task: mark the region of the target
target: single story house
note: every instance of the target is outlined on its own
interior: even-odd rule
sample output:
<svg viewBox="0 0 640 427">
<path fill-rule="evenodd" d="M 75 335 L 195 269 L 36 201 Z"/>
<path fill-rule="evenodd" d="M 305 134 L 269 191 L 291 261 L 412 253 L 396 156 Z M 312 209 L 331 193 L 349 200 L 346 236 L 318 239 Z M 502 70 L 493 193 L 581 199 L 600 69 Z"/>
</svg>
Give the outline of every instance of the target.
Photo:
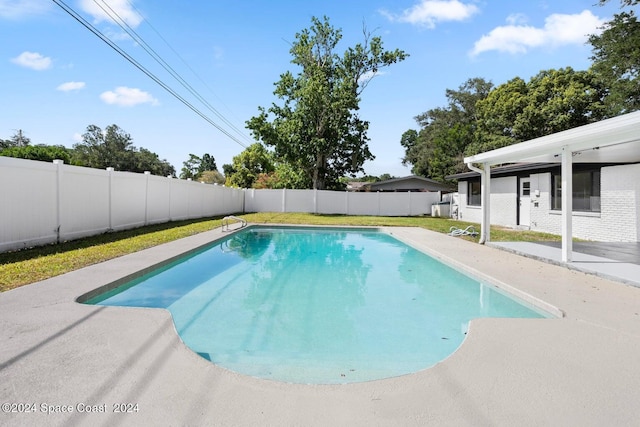
<svg viewBox="0 0 640 427">
<path fill-rule="evenodd" d="M 562 259 L 570 263 L 572 254 L 572 237 L 607 242 L 640 242 L 640 110 L 609 119 L 468 157 L 463 160 L 474 173 L 453 175 L 458 179 L 459 204 L 458 218 L 481 223 L 480 243 L 490 241 L 490 224 L 528 228 L 562 235 Z"/>
<path fill-rule="evenodd" d="M 573 236 L 582 239 L 607 242 L 635 242 L 640 240 L 640 163 L 629 164 L 573 163 Z M 562 210 L 561 201 L 562 186 L 560 165 L 556 163 L 520 163 L 491 168 L 491 224 L 551 233 L 560 235 L 562 230 L 561 217 Z M 472 171 L 447 177 L 458 180 L 458 219 L 481 223 L 481 176 L 479 172 Z"/>
<path fill-rule="evenodd" d="M 383 192 L 435 192 L 439 191 L 444 192 L 451 192 L 455 191 L 455 187 L 450 185 L 441 183 L 431 179 L 415 175 L 404 177 L 369 183 L 367 183 L 358 189 L 358 191 Z"/>
</svg>

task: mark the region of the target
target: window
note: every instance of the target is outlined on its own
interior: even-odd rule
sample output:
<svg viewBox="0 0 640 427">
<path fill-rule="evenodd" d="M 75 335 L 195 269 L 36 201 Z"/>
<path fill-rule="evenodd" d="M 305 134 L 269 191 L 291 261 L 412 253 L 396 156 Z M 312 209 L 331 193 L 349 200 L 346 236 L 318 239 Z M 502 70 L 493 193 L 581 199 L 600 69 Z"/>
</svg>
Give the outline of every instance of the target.
<svg viewBox="0 0 640 427">
<path fill-rule="evenodd" d="M 468 181 L 468 190 L 467 205 L 472 206 L 481 206 L 481 183 L 479 179 L 475 180 Z"/>
<path fill-rule="evenodd" d="M 573 210 L 587 212 L 600 212 L 600 169 L 595 170 L 574 171 L 573 176 Z M 554 173 L 552 176 L 552 209 L 557 210 L 561 210 L 562 185 L 560 173 Z"/>
</svg>

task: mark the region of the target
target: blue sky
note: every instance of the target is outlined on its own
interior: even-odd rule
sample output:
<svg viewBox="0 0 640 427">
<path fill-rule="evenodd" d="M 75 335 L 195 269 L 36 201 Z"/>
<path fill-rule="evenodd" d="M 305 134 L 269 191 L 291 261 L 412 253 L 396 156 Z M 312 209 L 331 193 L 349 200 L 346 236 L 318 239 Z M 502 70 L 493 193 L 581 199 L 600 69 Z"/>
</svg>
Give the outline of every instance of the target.
<svg viewBox="0 0 640 427">
<path fill-rule="evenodd" d="M 404 152 L 399 142 L 404 131 L 418 128 L 413 117 L 430 109 L 446 105 L 445 89 L 456 89 L 469 78 L 482 77 L 498 85 L 518 76 L 527 80 L 541 70 L 571 66 L 578 71 L 589 68 L 591 50 L 585 38 L 619 11 L 620 1 L 613 0 L 605 7 L 596 6 L 597 0 L 528 1 L 516 0 L 366 0 L 244 1 L 66 0 L 62 1 L 210 119 L 203 119 L 123 58 L 51 0 L 0 0 L 0 138 L 9 139 L 20 128 L 34 144 L 74 146 L 90 124 L 105 128 L 114 123 L 131 135 L 135 146 L 147 148 L 172 163 L 178 172 L 190 154 L 213 154 L 219 169 L 252 142 L 244 122 L 258 113 L 258 106 L 269 106 L 278 99 L 273 95 L 274 84 L 285 70 L 295 71 L 288 49 L 297 32 L 310 26 L 312 16 L 327 16 L 334 27 L 342 29 L 343 37 L 338 53 L 362 40 L 363 24 L 390 49 L 400 48 L 411 55 L 407 60 L 380 71 L 363 93 L 360 116 L 369 122 L 370 149 L 377 159 L 364 165 L 366 174 L 403 176 L 411 173 L 401 162 Z M 199 97 L 187 90 L 144 51 L 143 47 L 106 16 L 104 10 L 115 12 Z M 208 123 L 212 120 L 235 140 Z"/>
</svg>

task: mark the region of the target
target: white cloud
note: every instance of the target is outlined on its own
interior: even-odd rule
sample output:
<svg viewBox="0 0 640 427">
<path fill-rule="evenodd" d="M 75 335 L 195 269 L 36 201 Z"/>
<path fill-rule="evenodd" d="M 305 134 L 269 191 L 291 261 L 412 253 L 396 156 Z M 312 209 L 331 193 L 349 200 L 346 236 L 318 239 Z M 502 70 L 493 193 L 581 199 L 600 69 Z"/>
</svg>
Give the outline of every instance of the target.
<svg viewBox="0 0 640 427">
<path fill-rule="evenodd" d="M 114 19 L 111 18 L 112 15 L 116 20 L 121 20 L 133 28 L 137 27 L 142 22 L 143 18 L 132 6 L 132 0 L 81 0 L 80 5 L 83 10 L 91 15 L 97 23 L 104 21 L 114 23 Z"/>
<path fill-rule="evenodd" d="M 14 19 L 18 19 L 26 16 L 40 14 L 44 13 L 50 9 L 52 3 L 48 2 L 44 2 L 41 0 L 0 0 L 0 18 Z"/>
<path fill-rule="evenodd" d="M 33 52 L 25 51 L 18 56 L 11 59 L 11 62 L 24 67 L 33 69 L 38 71 L 47 69 L 51 67 L 52 61 L 50 57 L 45 57 L 39 53 Z"/>
<path fill-rule="evenodd" d="M 118 87 L 113 91 L 107 91 L 102 93 L 100 97 L 105 103 L 113 105 L 125 106 L 128 107 L 146 103 L 153 105 L 158 105 L 160 102 L 149 93 L 136 88 Z"/>
<path fill-rule="evenodd" d="M 513 54 L 524 53 L 531 49 L 546 46 L 554 47 L 571 44 L 584 44 L 590 34 L 596 34 L 600 32 L 599 28 L 604 24 L 604 20 L 594 15 L 591 11 L 586 10 L 578 14 L 553 14 L 546 18 L 543 28 L 516 24 L 523 21 L 521 15 L 511 15 L 507 21 L 509 25 L 497 27 L 479 39 L 474 45 L 471 55 L 475 56 L 483 52 L 494 50 Z"/>
<path fill-rule="evenodd" d="M 516 13 L 508 16 L 506 20 L 509 25 L 524 25 L 528 20 L 528 19 L 525 14 L 520 13 Z"/>
<path fill-rule="evenodd" d="M 78 90 L 82 89 L 86 86 L 85 82 L 76 82 L 70 81 L 72 82 L 66 82 L 58 86 L 56 89 L 60 91 L 65 91 L 63 92 Z"/>
<path fill-rule="evenodd" d="M 464 3 L 458 0 L 422 0 L 409 9 L 406 9 L 399 15 L 385 11 L 381 11 L 382 14 L 392 21 L 402 22 L 434 28 L 437 22 L 456 21 L 464 21 L 480 11 L 474 4 Z"/>
</svg>

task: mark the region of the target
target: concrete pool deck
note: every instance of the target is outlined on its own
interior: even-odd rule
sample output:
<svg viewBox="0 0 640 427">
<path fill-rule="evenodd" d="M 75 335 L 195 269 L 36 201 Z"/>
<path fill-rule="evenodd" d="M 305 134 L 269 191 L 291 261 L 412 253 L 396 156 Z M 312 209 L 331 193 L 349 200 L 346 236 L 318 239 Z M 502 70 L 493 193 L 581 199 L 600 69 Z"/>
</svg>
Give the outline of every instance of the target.
<svg viewBox="0 0 640 427">
<path fill-rule="evenodd" d="M 341 385 L 296 385 L 258 379 L 224 370 L 194 354 L 179 340 L 168 312 L 163 310 L 92 306 L 76 303 L 78 296 L 226 235 L 218 229 L 132 254 L 0 294 L 0 425 L 241 425 L 420 425 L 523 426 L 532 425 L 637 425 L 640 413 L 640 288 L 426 230 L 400 227 L 385 229 L 415 247 L 522 292 L 565 312 L 565 317 L 554 319 L 480 319 L 472 321 L 466 341 L 451 357 L 433 367 L 414 374 L 378 381 Z M 137 410 L 129 413 L 114 413 L 114 409 Z M 24 410 L 27 403 L 29 413 L 5 412 Z M 105 412 L 85 412 L 87 408 Z"/>
</svg>

